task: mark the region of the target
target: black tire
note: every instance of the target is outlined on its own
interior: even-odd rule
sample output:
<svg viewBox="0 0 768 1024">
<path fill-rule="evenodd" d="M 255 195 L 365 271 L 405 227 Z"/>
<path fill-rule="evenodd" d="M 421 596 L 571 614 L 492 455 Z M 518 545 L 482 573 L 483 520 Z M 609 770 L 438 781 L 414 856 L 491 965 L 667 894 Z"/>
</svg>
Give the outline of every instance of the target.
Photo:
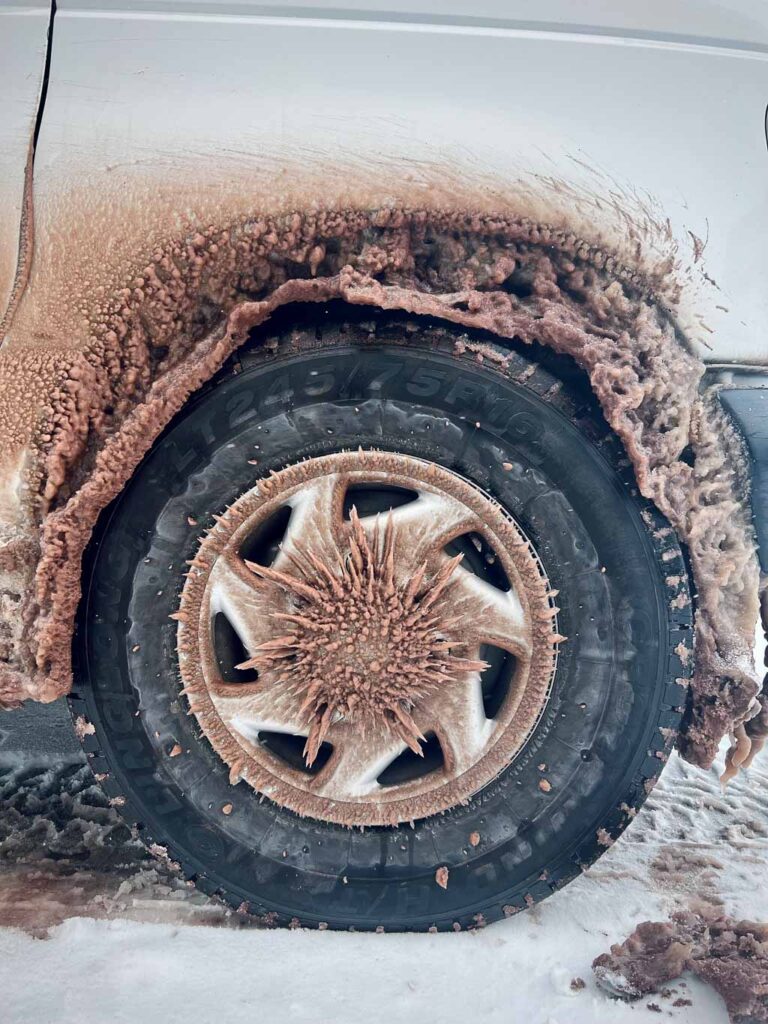
<svg viewBox="0 0 768 1024">
<path fill-rule="evenodd" d="M 385 930 L 474 927 L 521 910 L 555 891 L 593 861 L 629 823 L 657 779 L 679 726 L 688 672 L 675 651 L 682 639 L 690 646 L 691 606 L 672 607 L 671 598 L 686 591 L 686 568 L 674 535 L 660 515 L 638 495 L 628 461 L 589 398 L 513 352 L 506 368 L 470 353 L 452 330 L 383 321 L 377 334 L 346 327 L 290 334 L 267 355 L 263 347 L 246 352 L 184 410 L 152 450 L 98 526 L 85 563 L 83 597 L 75 643 L 76 683 L 70 706 L 96 727 L 83 743 L 110 796 L 123 798 L 121 812 L 147 840 L 161 844 L 199 886 L 278 924 Z M 226 767 L 203 738 L 181 695 L 172 613 L 177 607 L 185 569 L 202 529 L 261 475 L 307 456 L 360 446 L 398 450 L 436 461 L 477 483 L 507 507 L 532 541 L 559 596 L 562 644 L 551 698 L 531 738 L 509 767 L 465 806 L 405 826 L 352 829 L 298 816 L 261 797 L 244 782 L 230 786 Z M 435 883 L 436 868 L 450 869 L 447 889 Z M 168 756 L 177 742 L 183 755 Z"/>
</svg>

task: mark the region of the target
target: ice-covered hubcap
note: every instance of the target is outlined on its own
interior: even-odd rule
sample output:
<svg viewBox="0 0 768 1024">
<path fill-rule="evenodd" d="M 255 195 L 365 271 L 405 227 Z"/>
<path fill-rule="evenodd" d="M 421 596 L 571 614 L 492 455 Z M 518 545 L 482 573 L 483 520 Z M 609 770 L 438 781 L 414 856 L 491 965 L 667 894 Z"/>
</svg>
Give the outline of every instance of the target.
<svg viewBox="0 0 768 1024">
<path fill-rule="evenodd" d="M 349 540 L 331 565 L 300 547 L 288 556 L 295 572 L 281 572 L 246 561 L 246 565 L 260 578 L 275 584 L 294 600 L 296 612 L 273 612 L 274 619 L 285 622 L 290 633 L 261 643 L 252 657 L 239 667 L 275 672 L 278 684 L 293 691 L 311 726 L 304 751 L 307 767 L 311 767 L 332 723 L 345 720 L 396 734 L 417 754 L 421 753 L 420 741 L 426 741 L 410 713 L 427 695 L 468 670 L 483 670 L 485 662 L 458 657 L 457 619 L 451 617 L 450 582 L 461 555 L 446 561 L 428 584 L 426 559 L 409 579 L 398 580 L 395 571 L 395 528 L 391 512 L 387 516 L 382 538 L 378 516 L 370 540 L 354 507 L 350 511 Z"/>
<path fill-rule="evenodd" d="M 500 506 L 472 484 L 438 465 L 400 454 L 360 451 L 313 458 L 261 480 L 218 518 L 194 557 L 179 608 L 179 655 L 185 695 L 206 736 L 229 767 L 232 783 L 242 778 L 260 792 L 299 813 L 349 825 L 390 824 L 432 814 L 467 800 L 512 761 L 539 718 L 551 681 L 557 637 L 552 593 L 527 539 Z"/>
</svg>

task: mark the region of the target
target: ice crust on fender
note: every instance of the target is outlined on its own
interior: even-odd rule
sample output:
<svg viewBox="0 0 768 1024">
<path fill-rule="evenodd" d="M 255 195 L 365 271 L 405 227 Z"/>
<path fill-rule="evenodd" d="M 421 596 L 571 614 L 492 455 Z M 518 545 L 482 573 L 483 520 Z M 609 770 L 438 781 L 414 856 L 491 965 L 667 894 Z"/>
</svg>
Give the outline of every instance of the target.
<svg viewBox="0 0 768 1024">
<path fill-rule="evenodd" d="M 291 303 L 339 301 L 436 317 L 468 328 L 463 348 L 475 348 L 478 358 L 504 359 L 470 338 L 473 329 L 525 343 L 538 342 L 573 358 L 587 373 L 608 421 L 624 443 L 642 493 L 653 500 L 688 546 L 698 592 L 695 663 L 689 719 L 679 744 L 684 756 L 697 764 L 710 764 L 722 735 L 736 734 L 734 763 L 745 760 L 764 730 L 752 649 L 758 609 L 759 572 L 746 496 L 748 481 L 736 432 L 712 396 L 700 392 L 703 364 L 690 353 L 669 313 L 668 266 L 647 274 L 625 267 L 615 255 L 567 231 L 526 218 L 453 208 L 434 209 L 387 206 L 253 216 L 164 241 L 91 304 L 83 303 L 90 340 L 82 352 L 52 352 L 32 373 L 38 405 L 33 456 L 20 468 L 30 498 L 26 511 L 5 525 L 3 553 L 6 650 L 0 697 L 7 706 L 27 697 L 51 700 L 71 686 L 69 641 L 78 600 L 81 556 L 99 512 L 115 497 L 153 440 L 194 391 L 278 308 Z M 10 403 L 23 401 L 18 356 L 0 361 L 0 382 Z M 0 435 L 10 440 L 15 427 L 3 418 Z"/>
</svg>

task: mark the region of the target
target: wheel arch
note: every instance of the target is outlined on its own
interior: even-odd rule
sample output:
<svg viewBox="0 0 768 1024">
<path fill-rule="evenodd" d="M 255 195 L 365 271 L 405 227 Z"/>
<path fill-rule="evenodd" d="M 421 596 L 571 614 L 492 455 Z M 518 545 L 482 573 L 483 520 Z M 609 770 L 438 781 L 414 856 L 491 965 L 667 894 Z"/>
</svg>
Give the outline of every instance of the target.
<svg viewBox="0 0 768 1024">
<path fill-rule="evenodd" d="M 98 514 L 115 496 L 156 437 L 196 390 L 206 383 L 259 326 L 284 307 L 333 301 L 439 319 L 465 329 L 464 346 L 482 358 L 501 358 L 478 339 L 477 331 L 506 343 L 537 344 L 573 359 L 588 375 L 607 420 L 624 444 L 642 490 L 671 520 L 684 540 L 699 496 L 670 488 L 700 441 L 705 423 L 722 425 L 698 392 L 703 371 L 662 300 L 664 267 L 649 276 L 570 231 L 524 217 L 454 209 L 378 208 L 299 212 L 244 220 L 169 241 L 101 307 L 86 349 L 64 355 L 47 367 L 48 403 L 37 429 L 38 446 L 32 480 L 41 510 L 38 558 L 27 556 L 22 670 L 5 669 L 4 701 L 30 696 L 49 701 L 66 692 L 71 684 L 70 639 L 78 599 L 82 553 Z M 743 555 L 740 568 L 757 576 L 749 525 L 724 447 L 717 471 L 739 514 L 721 517 Z M 702 723 L 699 759 L 705 762 L 713 751 L 714 735 L 747 715 L 757 683 L 740 669 L 732 713 Z M 756 600 L 733 581 L 733 609 L 725 627 L 741 636 L 753 633 Z M 703 572 L 719 554 L 705 545 L 697 555 Z M 703 445 L 710 460 L 716 440 L 711 429 Z M 708 629 L 717 634 L 717 609 L 711 609 Z"/>
<path fill-rule="evenodd" d="M 138 612 L 99 608 L 98 602 L 86 615 L 84 611 L 81 621 L 83 625 L 77 647 L 80 666 L 82 685 L 72 699 L 73 710 L 84 728 L 84 744 L 98 773 L 109 793 L 119 804 L 121 812 L 127 816 L 130 821 L 143 823 L 142 835 L 149 841 L 154 840 L 161 848 L 167 845 L 174 859 L 181 860 L 183 872 L 195 875 L 205 891 L 218 888 L 226 899 L 237 905 L 244 899 L 252 899 L 252 912 L 262 915 L 270 922 L 288 924 L 292 912 L 298 913 L 301 923 L 311 926 L 324 921 L 335 920 L 338 927 L 338 914 L 331 918 L 325 916 L 328 911 L 313 915 L 295 910 L 286 912 L 285 904 L 270 902 L 268 894 L 255 898 L 245 893 L 235 885 L 223 881 L 215 864 L 207 864 L 204 857 L 196 855 L 193 848 L 175 835 L 173 839 L 170 831 L 176 805 L 163 788 L 163 779 L 168 787 L 168 778 L 177 778 L 180 772 L 193 784 L 193 775 L 188 775 L 193 733 L 199 739 L 198 723 L 187 714 L 187 696 L 177 699 L 177 682 L 175 669 L 168 673 L 167 667 L 163 669 L 157 656 L 161 649 L 166 651 L 166 656 L 171 658 L 174 645 L 170 634 L 176 635 L 176 624 L 166 618 L 167 613 L 178 606 L 178 585 L 168 586 L 163 583 L 156 584 L 162 589 L 162 595 L 154 596 L 156 583 L 152 582 L 150 587 L 140 586 L 151 607 L 148 618 Z M 642 722 L 641 739 L 633 749 L 633 766 L 631 774 L 631 784 L 624 788 L 618 787 L 615 792 L 611 790 L 608 800 L 609 813 L 598 825 L 586 820 L 582 822 L 583 838 L 575 845 L 567 844 L 562 853 L 562 862 L 550 876 L 542 877 L 538 871 L 525 880 L 522 892 L 508 892 L 508 899 L 503 900 L 505 914 L 515 913 L 556 889 L 596 857 L 618 834 L 632 817 L 660 773 L 669 750 L 674 740 L 674 729 L 679 719 L 679 703 L 684 697 L 684 689 L 679 680 L 690 672 L 690 663 L 685 664 L 674 649 L 684 639 L 689 642 L 691 609 L 689 604 L 683 602 L 679 608 L 668 604 L 667 598 L 673 591 L 664 578 L 665 571 L 677 573 L 682 566 L 679 547 L 663 520 L 647 501 L 639 499 L 632 486 L 632 473 L 626 462 L 621 467 L 622 453 L 621 447 L 599 419 L 586 414 L 595 410 L 591 402 L 587 411 L 580 398 L 575 401 L 569 387 L 560 388 L 550 375 L 534 362 L 525 359 L 525 355 L 510 359 L 510 370 L 514 371 L 513 388 L 527 396 L 522 401 L 531 405 L 545 405 L 549 408 L 548 419 L 556 421 L 554 429 L 559 430 L 560 423 L 574 435 L 583 435 L 585 427 L 591 426 L 589 432 L 592 442 L 585 446 L 584 456 L 587 462 L 593 460 L 614 474 L 614 484 L 609 490 L 619 501 L 626 502 L 634 508 L 633 518 L 636 522 L 637 536 L 643 536 L 645 544 L 650 544 L 655 552 L 653 576 L 657 579 L 661 592 L 658 596 L 659 615 L 670 629 L 661 640 L 658 647 L 659 665 L 664 679 L 662 705 L 659 711 L 659 717 L 634 714 L 636 719 Z M 287 421 L 282 414 L 286 408 L 291 411 L 293 404 L 286 395 L 302 395 L 302 401 L 295 404 L 299 407 L 308 404 L 314 410 L 317 399 L 307 398 L 303 390 L 302 380 L 309 382 L 312 378 L 311 369 L 316 369 L 322 374 L 328 363 L 329 354 L 334 351 L 336 338 L 331 327 L 325 345 L 315 346 L 313 332 L 307 340 L 307 353 L 315 360 L 296 378 L 291 370 L 286 370 L 286 364 L 298 366 L 303 349 L 291 345 L 291 332 L 287 330 L 281 338 L 279 349 L 275 354 L 277 359 L 261 359 L 258 351 L 243 352 L 242 357 L 242 370 L 236 373 L 237 367 L 231 365 L 222 389 L 215 389 L 201 399 L 201 404 L 209 408 L 209 412 L 201 411 L 201 421 L 211 425 L 210 442 L 214 449 L 224 454 L 226 436 L 219 431 L 229 423 L 239 431 L 248 430 L 248 448 L 251 441 L 258 440 L 264 451 L 259 454 L 260 465 L 249 469 L 242 456 L 242 445 L 234 445 L 235 451 L 224 457 L 239 467 L 238 472 L 249 478 L 266 472 L 273 446 L 282 446 L 286 443 L 280 439 L 281 428 L 289 438 L 295 437 L 293 413 L 289 411 Z M 194 484 L 183 484 L 179 497 L 167 506 L 166 526 L 158 526 L 158 536 L 162 542 L 159 549 L 152 547 L 144 548 L 151 543 L 146 538 L 145 525 L 154 518 L 154 514 L 143 512 L 146 504 L 141 498 L 141 492 L 134 486 L 131 494 L 116 504 L 113 519 L 121 519 L 128 532 L 123 534 L 123 541 L 131 551 L 131 557 L 135 558 L 141 572 L 154 572 L 153 565 L 163 575 L 163 570 L 171 567 L 166 563 L 173 562 L 176 567 L 180 564 L 177 551 L 173 554 L 166 548 L 165 539 L 180 532 L 187 539 L 184 543 L 186 549 L 187 541 L 194 546 L 196 537 L 202 527 L 209 525 L 207 514 L 200 511 L 212 509 L 211 503 L 207 502 L 199 486 L 199 475 L 200 463 L 196 461 L 189 469 L 189 480 L 195 480 Z M 213 795 L 207 789 L 202 796 L 203 806 L 210 809 L 211 820 L 202 836 L 206 844 L 205 849 L 221 850 L 210 833 L 217 831 L 217 825 L 234 821 L 241 813 L 246 813 L 249 802 L 262 810 L 272 803 L 269 798 L 261 802 L 256 793 L 256 800 L 248 784 L 233 787 L 227 781 L 226 768 L 219 763 L 217 773 L 220 777 L 223 788 Z M 168 480 L 172 489 L 175 485 L 170 483 L 170 477 L 175 474 L 176 453 L 183 454 L 195 439 L 207 436 L 206 429 L 195 423 L 194 409 L 191 415 L 182 415 L 176 425 L 162 438 L 166 445 L 165 454 L 161 459 L 162 444 L 155 455 L 139 471 L 145 474 L 144 479 Z M 126 608 L 127 597 L 123 596 L 119 588 L 109 585 L 109 578 L 115 579 L 125 571 L 122 559 L 113 555 L 120 546 L 108 548 L 108 535 L 112 525 L 105 520 L 98 545 L 92 545 L 90 551 L 90 562 L 92 566 L 97 564 L 101 566 L 101 574 L 93 589 L 99 600 L 105 598 L 110 606 L 119 601 L 121 609 Z M 122 653 L 118 660 L 117 651 L 124 651 L 129 664 L 137 663 L 142 659 L 159 669 L 166 683 L 163 694 L 171 693 L 170 710 L 174 717 L 174 724 L 170 731 L 167 719 L 163 718 L 162 710 L 165 706 L 163 695 L 158 699 L 154 695 L 154 668 L 144 683 L 143 677 L 134 676 L 134 684 L 143 696 L 132 698 L 128 697 L 134 690 L 125 687 L 125 675 L 121 672 L 122 683 L 116 682 L 117 672 L 104 671 L 107 663 L 122 664 Z M 499 408 L 496 415 L 491 414 L 492 405 L 486 403 L 484 388 L 475 388 L 471 393 L 475 396 L 469 400 L 472 414 L 465 408 L 456 410 L 456 415 L 466 414 L 466 430 L 473 435 L 477 433 L 479 440 L 486 430 L 491 431 L 491 436 L 506 429 L 505 424 L 519 421 L 520 416 L 511 417 L 509 412 Z M 148 762 L 146 758 L 132 759 L 142 776 L 149 774 L 158 782 L 152 785 L 152 791 L 146 790 L 142 782 L 140 792 L 136 792 L 132 787 L 130 778 L 121 764 L 120 752 L 134 749 L 131 745 L 135 740 L 137 731 L 144 733 L 150 744 L 158 750 L 159 770 L 149 773 L 144 770 Z M 523 759 L 526 769 L 533 777 L 522 784 L 540 799 L 549 799 L 543 787 L 537 787 L 541 772 L 540 761 L 545 760 L 549 768 L 547 776 L 553 779 L 555 793 L 565 794 L 565 788 L 560 784 L 558 772 L 565 771 L 564 765 L 558 765 L 551 749 L 542 753 L 543 748 L 537 742 L 531 746 Z M 231 396 L 237 393 L 242 397 L 246 396 L 249 388 L 248 381 L 254 371 L 264 370 L 264 376 L 271 376 L 265 390 L 268 396 L 280 397 L 280 403 L 276 408 L 261 398 L 252 402 L 253 416 L 244 417 L 244 406 L 234 407 L 231 403 Z M 575 697 L 572 692 L 568 699 L 571 703 L 566 706 L 562 695 L 548 710 L 547 719 L 551 722 L 570 719 L 578 730 L 583 713 L 574 702 L 581 699 L 589 701 L 589 696 Z M 368 358 L 374 365 L 373 375 L 381 372 L 381 359 L 392 358 L 392 342 L 387 340 L 385 329 L 378 337 L 374 335 Z M 497 452 L 497 459 L 470 458 L 471 464 L 493 478 L 510 481 L 511 477 L 501 461 L 502 456 Z M 493 377 L 501 380 L 501 375 L 492 367 L 475 365 L 475 353 L 466 350 L 461 356 L 461 362 L 467 363 L 468 375 L 476 379 L 483 379 L 490 385 Z M 117 647 L 96 640 L 93 629 L 101 635 L 105 625 L 107 629 L 116 629 L 120 634 L 120 624 L 127 613 L 137 629 L 121 640 L 116 636 Z M 443 346 L 437 354 L 443 360 L 437 366 L 454 361 L 451 357 L 452 342 L 461 337 L 462 331 L 443 330 L 437 323 L 433 333 L 442 335 Z M 427 339 L 412 335 L 411 341 L 403 343 L 397 347 L 408 350 L 410 346 L 416 347 L 420 356 L 416 359 L 411 358 L 410 362 L 418 368 L 423 357 L 429 357 L 431 349 Z M 274 854 L 278 864 L 293 865 L 290 851 L 287 855 L 281 851 L 287 849 L 279 829 L 271 849 Z M 329 413 L 329 418 L 319 424 L 313 440 L 323 445 L 335 443 L 326 437 L 324 428 L 329 422 L 338 425 L 338 412 Z M 127 700 L 136 699 L 141 710 L 140 716 L 135 716 L 132 707 L 126 709 L 126 702 L 121 699 L 115 699 L 107 692 L 117 685 Z M 345 369 L 336 375 L 336 388 L 343 381 L 347 381 L 353 346 L 348 343 L 344 348 Z M 460 810 L 455 826 L 462 843 L 466 844 L 466 836 L 471 830 L 464 813 Z M 480 912 L 489 921 L 498 915 L 500 908 L 489 903 L 473 907 L 472 914 Z M 461 865 L 461 857 L 457 855 L 458 860 L 449 859 L 452 880 L 450 889 L 458 887 Z M 239 492 L 230 485 L 224 484 L 229 489 L 225 498 L 218 484 L 215 493 L 223 504 L 215 506 L 220 510 L 228 504 L 230 496 Z M 590 577 L 597 580 L 599 586 L 613 578 L 615 565 L 608 560 L 608 576 L 593 572 Z M 494 829 L 492 817 L 488 809 L 481 831 L 489 842 Z M 589 744 L 573 742 L 573 756 L 578 761 L 590 762 L 591 758 L 582 756 L 585 752 L 582 748 Z M 357 377 L 362 392 L 356 394 L 355 405 L 366 392 L 366 382 L 371 379 L 365 371 Z M 597 760 L 610 765 L 612 761 L 607 752 L 611 748 L 609 744 L 596 753 Z M 173 442 L 180 428 L 184 429 L 172 450 L 170 463 L 161 461 L 168 455 L 168 442 Z M 135 513 L 143 516 L 141 527 L 137 532 L 137 542 L 133 541 L 132 524 L 136 522 Z M 300 827 L 307 829 L 307 835 L 311 834 L 311 827 L 319 827 L 314 819 L 300 819 Z M 474 926 L 471 913 L 458 915 L 463 926 Z M 265 432 L 269 437 L 256 433 L 257 425 L 263 421 L 262 417 L 267 417 Z M 450 376 L 448 384 L 443 385 L 443 396 L 452 394 L 450 389 L 454 386 L 454 378 Z M 417 924 L 426 928 L 433 922 L 431 911 Z M 211 418 L 210 408 L 213 404 L 210 399 L 218 402 L 219 418 Z M 429 872 L 424 881 L 430 892 L 435 888 L 435 882 Z M 349 919 L 357 926 L 369 927 L 378 922 Z M 587 665 L 585 674 L 583 666 L 578 674 L 579 678 L 585 680 L 593 675 Z M 641 704 L 640 700 L 625 702 L 617 696 L 621 708 Z M 405 375 L 405 385 L 398 385 L 401 394 L 406 394 L 410 375 Z M 580 664 L 578 658 L 566 657 L 563 668 L 569 659 L 572 669 Z M 409 420 L 403 418 L 403 437 L 410 433 Z M 166 623 L 156 631 L 153 624 L 153 616 L 158 616 L 161 623 Z M 484 430 L 474 428 L 475 420 L 485 419 Z M 592 502 L 576 501 L 573 509 L 589 506 Z M 624 780 L 624 768 L 614 768 L 617 778 Z M 460 364 L 450 366 L 448 373 L 453 374 L 461 371 Z M 484 452 L 490 452 L 486 441 L 477 440 Z M 156 802 L 160 818 L 150 813 L 149 808 L 154 806 Z M 161 496 L 153 499 L 161 507 L 165 507 L 165 499 Z M 93 657 L 95 662 L 85 673 L 83 667 Z M 589 646 L 589 628 L 585 621 L 584 626 L 586 631 L 585 642 Z M 393 434 L 385 428 L 384 433 L 391 443 Z M 542 452 L 551 451 L 551 445 L 543 444 Z M 230 852 L 222 855 L 228 865 L 230 862 Z M 567 461 L 561 451 L 559 458 L 561 465 Z M 224 820 L 220 815 L 220 807 L 226 807 Z M 342 891 L 349 894 L 350 886 L 343 885 Z M 369 321 L 367 327 L 363 329 L 366 334 L 373 326 Z M 536 485 L 546 491 L 547 483 L 540 483 Z M 619 687 L 620 693 L 627 697 L 626 688 Z M 87 639 L 89 629 L 94 639 L 90 643 Z M 194 525 L 188 523 L 187 516 L 191 513 Z M 665 552 L 676 557 L 668 559 L 663 557 Z M 94 724 L 95 732 L 88 731 L 90 723 Z M 604 721 L 601 713 L 593 721 Z M 396 351 L 394 357 L 399 363 L 401 356 Z M 160 467 L 165 464 L 169 472 L 164 473 Z M 564 510 L 570 506 L 566 501 L 560 508 Z M 570 599 L 570 608 L 575 609 L 576 603 Z M 383 841 L 383 837 L 377 834 L 376 843 Z M 313 422 L 312 416 L 300 422 Z M 182 785 L 182 792 L 189 793 L 188 788 Z M 149 567 L 145 570 L 140 567 L 146 562 Z M 490 808 L 491 804 L 482 803 L 483 808 Z M 423 414 L 422 410 L 414 413 L 414 417 Z M 563 574 L 568 575 L 570 571 L 563 567 Z M 657 653 L 653 653 L 653 659 L 656 666 Z M 187 756 L 179 756 L 179 750 L 184 751 Z M 523 386 L 515 385 L 514 380 L 520 381 Z M 569 541 L 564 539 L 563 543 L 567 549 Z M 390 927 L 390 919 L 386 917 L 387 926 Z M 409 374 L 415 373 L 412 364 Z M 198 831 L 194 831 L 195 840 L 199 835 Z M 325 831 L 319 838 L 326 839 Z M 345 873 L 339 867 L 339 876 Z M 504 382 L 496 386 L 509 386 Z M 216 473 L 216 479 L 222 481 L 221 477 Z M 676 628 L 675 623 L 681 623 L 680 628 Z M 637 678 L 644 678 L 642 671 Z M 86 629 L 86 621 L 92 624 Z M 314 842 L 306 842 L 311 848 Z M 352 411 L 347 400 L 350 416 Z M 644 691 L 646 686 L 641 685 L 640 689 Z M 130 732 L 133 738 L 124 735 Z M 640 572 L 645 575 L 644 569 L 640 568 Z M 102 669 L 97 668 L 100 660 Z M 517 427 L 510 427 L 516 433 Z M 532 443 L 535 447 L 535 433 Z M 642 513 L 645 524 L 640 519 Z M 155 802 L 147 802 L 149 797 Z M 233 850 L 231 857 L 237 856 Z M 230 418 L 234 408 L 234 417 Z M 452 451 L 449 447 L 449 459 Z M 138 624 L 144 621 L 144 627 Z M 592 562 L 593 567 L 599 563 Z M 521 778 L 515 774 L 514 779 Z M 515 476 L 516 481 L 522 479 Z M 134 578 L 131 570 L 130 578 Z M 569 625 L 567 631 L 572 632 Z M 280 386 L 272 387 L 273 383 Z M 114 744 L 120 744 L 118 749 Z M 517 786 L 516 782 L 509 784 Z M 346 897 L 341 897 L 342 903 Z M 185 553 L 182 558 L 189 556 Z M 102 575 L 106 570 L 107 576 Z M 208 745 L 203 743 L 206 750 Z M 446 409 L 447 415 L 450 405 Z M 103 687 L 100 680 L 104 680 Z"/>
</svg>

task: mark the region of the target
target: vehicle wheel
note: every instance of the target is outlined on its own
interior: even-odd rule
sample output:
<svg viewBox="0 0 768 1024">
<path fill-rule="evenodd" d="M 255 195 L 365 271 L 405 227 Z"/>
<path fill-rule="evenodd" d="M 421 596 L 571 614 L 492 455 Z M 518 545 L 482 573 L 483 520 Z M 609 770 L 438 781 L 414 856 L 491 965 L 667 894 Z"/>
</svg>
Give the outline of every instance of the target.
<svg viewBox="0 0 768 1024">
<path fill-rule="evenodd" d="M 98 526 L 85 566 L 72 709 L 95 726 L 83 743 L 122 813 L 205 889 L 280 924 L 390 930 L 474 927 L 526 908 L 564 884 L 598 856 L 632 819 L 660 771 L 679 724 L 688 672 L 678 654 L 692 637 L 686 570 L 673 532 L 636 491 L 629 464 L 590 400 L 515 353 L 485 347 L 479 356 L 456 331 L 406 322 L 380 319 L 376 331 L 348 324 L 292 333 L 244 353 L 170 425 Z"/>
</svg>

